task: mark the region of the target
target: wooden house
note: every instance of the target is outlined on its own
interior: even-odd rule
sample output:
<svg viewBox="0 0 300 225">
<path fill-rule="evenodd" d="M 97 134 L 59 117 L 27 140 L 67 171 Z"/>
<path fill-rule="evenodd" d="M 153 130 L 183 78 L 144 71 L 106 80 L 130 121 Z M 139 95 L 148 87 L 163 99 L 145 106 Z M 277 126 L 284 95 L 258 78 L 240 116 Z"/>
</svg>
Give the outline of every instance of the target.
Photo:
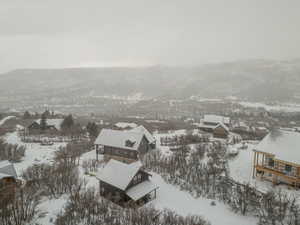
<svg viewBox="0 0 300 225">
<path fill-rule="evenodd" d="M 218 125 L 213 128 L 213 134 L 215 138 L 227 138 L 229 134 L 229 129 L 225 124 L 221 123 L 218 124 Z"/>
<path fill-rule="evenodd" d="M 148 141 L 149 145 L 149 146 L 151 149 L 155 149 L 156 147 L 156 140 L 153 136 L 145 127 L 141 125 L 141 126 L 136 127 L 128 131 L 131 132 L 143 133 Z"/>
<path fill-rule="evenodd" d="M 144 134 L 140 132 L 114 130 L 108 129 L 102 129 L 94 144 L 96 149 L 96 156 L 98 159 L 98 154 L 103 154 L 106 161 L 112 158 L 123 162 L 130 163 L 136 161 L 143 155 L 147 153 L 150 149 L 149 142 Z"/>
<path fill-rule="evenodd" d="M 230 119 L 231 118 L 222 116 L 216 115 L 204 115 L 203 121 L 202 119 L 199 126 L 199 130 L 200 129 L 207 132 L 213 132 L 216 127 L 220 124 L 223 124 L 227 126 L 228 128 L 230 125 Z"/>
<path fill-rule="evenodd" d="M 61 130 L 61 125 L 63 121 L 63 119 L 46 119 L 46 131 L 51 132 L 56 132 Z M 30 134 L 39 133 L 41 132 L 41 119 L 38 119 L 31 123 L 27 128 L 27 129 Z"/>
<path fill-rule="evenodd" d="M 13 164 L 8 161 L 1 161 L 0 164 L 0 188 L 9 187 L 13 189 L 16 187 L 17 183 L 17 174 L 15 169 L 13 165 Z"/>
<path fill-rule="evenodd" d="M 300 153 L 299 149 L 300 143 L 300 133 L 281 130 L 274 130 L 269 133 L 254 149 L 253 170 L 253 177 L 258 177 L 272 181 L 275 184 L 284 183 L 289 184 L 298 188 L 300 184 Z"/>
<path fill-rule="evenodd" d="M 111 159 L 106 165 L 102 171 L 97 174 L 97 178 L 99 181 L 100 194 L 104 197 L 119 205 L 123 207 L 137 207 L 141 206 L 155 198 L 156 198 L 156 191 L 158 187 L 150 180 L 151 174 L 150 174 L 142 169 L 142 165 L 140 161 L 135 162 L 130 164 L 123 163 L 117 160 Z"/>
</svg>

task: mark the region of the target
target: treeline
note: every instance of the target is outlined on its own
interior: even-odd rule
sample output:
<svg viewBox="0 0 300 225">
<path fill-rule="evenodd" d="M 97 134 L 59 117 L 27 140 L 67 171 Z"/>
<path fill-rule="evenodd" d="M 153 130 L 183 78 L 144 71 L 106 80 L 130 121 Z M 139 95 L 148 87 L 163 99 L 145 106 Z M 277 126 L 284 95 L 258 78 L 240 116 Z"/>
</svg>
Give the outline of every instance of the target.
<svg viewBox="0 0 300 225">
<path fill-rule="evenodd" d="M 3 160 L 8 160 L 12 162 L 20 162 L 22 158 L 23 157 L 25 156 L 26 148 L 25 146 L 21 145 L 21 146 L 14 144 L 10 144 L 6 142 L 2 139 L 0 137 L 0 161 Z"/>
<path fill-rule="evenodd" d="M 183 144 L 181 143 L 190 144 L 205 142 L 209 142 L 209 135 L 203 135 L 199 136 L 199 135 L 188 134 L 186 135 L 182 135 L 178 136 L 176 135 L 172 137 L 162 137 L 160 138 L 160 142 L 162 146 L 177 146 Z"/>
<path fill-rule="evenodd" d="M 165 157 L 158 151 L 149 154 L 145 156 L 144 161 L 146 168 L 160 174 L 164 179 L 168 183 L 179 186 L 183 190 L 185 190 L 195 197 L 205 197 L 218 200 L 228 205 L 234 211 L 243 215 L 250 215 L 258 217 L 260 225 L 300 225 L 300 207 L 296 199 L 283 192 L 273 192 L 263 193 L 248 184 L 241 184 L 232 180 L 228 176 L 226 153 L 226 147 L 220 143 L 216 142 L 211 144 L 200 144 L 195 151 L 191 151 L 188 147 L 183 145 L 178 151 L 174 152 L 171 156 Z"/>
<path fill-rule="evenodd" d="M 98 193 L 93 189 L 89 189 L 86 191 L 78 192 L 78 194 L 71 196 L 67 205 L 61 214 L 59 214 L 54 225 L 99 225 L 97 224 L 107 225 L 162 225 L 209 225 L 209 223 L 199 216 L 191 216 L 183 217 L 169 210 L 158 210 L 150 206 L 141 208 L 137 210 L 136 209 L 122 208 L 100 197 Z"/>
</svg>

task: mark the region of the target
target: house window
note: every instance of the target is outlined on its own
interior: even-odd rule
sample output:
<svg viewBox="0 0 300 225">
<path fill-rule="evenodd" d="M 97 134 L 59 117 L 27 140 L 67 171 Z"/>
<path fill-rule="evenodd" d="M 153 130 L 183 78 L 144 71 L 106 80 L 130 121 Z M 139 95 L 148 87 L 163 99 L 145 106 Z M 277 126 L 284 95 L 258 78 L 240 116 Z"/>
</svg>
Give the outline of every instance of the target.
<svg viewBox="0 0 300 225">
<path fill-rule="evenodd" d="M 287 164 L 285 166 L 285 171 L 289 173 L 292 171 L 292 166 Z"/>
<path fill-rule="evenodd" d="M 273 158 L 268 158 L 268 166 L 270 167 L 274 167 L 274 162 Z"/>
</svg>

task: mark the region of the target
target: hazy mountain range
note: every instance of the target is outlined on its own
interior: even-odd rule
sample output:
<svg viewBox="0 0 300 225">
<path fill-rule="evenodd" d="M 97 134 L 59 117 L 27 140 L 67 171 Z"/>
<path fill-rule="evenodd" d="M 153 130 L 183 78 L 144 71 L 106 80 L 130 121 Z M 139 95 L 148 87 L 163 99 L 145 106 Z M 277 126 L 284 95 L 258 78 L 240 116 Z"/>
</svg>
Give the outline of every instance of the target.
<svg viewBox="0 0 300 225">
<path fill-rule="evenodd" d="M 281 61 L 263 60 L 250 60 L 248 61 L 239 61 L 227 63 L 212 64 L 196 67 L 173 67 L 161 66 L 130 68 L 79 68 L 57 69 L 20 69 L 5 73 L 0 75 L 0 94 L 2 98 L 16 96 L 20 98 L 51 97 L 71 97 L 128 96 L 133 96 L 137 94 L 145 98 L 187 98 L 191 96 L 197 96 L 205 98 L 221 98 L 229 96 L 235 96 L 239 98 L 254 101 L 297 101 L 300 97 L 300 60 Z"/>
</svg>

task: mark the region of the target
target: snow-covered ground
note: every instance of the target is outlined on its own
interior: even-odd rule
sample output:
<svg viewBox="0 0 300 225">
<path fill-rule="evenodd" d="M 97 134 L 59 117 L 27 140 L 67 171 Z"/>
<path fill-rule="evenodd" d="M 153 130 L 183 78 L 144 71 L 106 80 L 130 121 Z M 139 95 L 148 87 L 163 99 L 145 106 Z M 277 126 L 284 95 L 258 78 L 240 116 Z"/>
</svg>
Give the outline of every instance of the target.
<svg viewBox="0 0 300 225">
<path fill-rule="evenodd" d="M 168 184 L 157 174 L 153 174 L 152 181 L 160 187 L 157 191 L 157 198 L 151 203 L 156 207 L 162 209 L 167 208 L 172 210 L 183 216 L 192 215 L 199 215 L 211 222 L 212 225 L 254 225 L 257 223 L 257 219 L 253 217 L 247 217 L 236 214 L 230 210 L 227 206 L 221 203 L 217 202 L 215 206 L 211 206 L 212 200 L 201 198 L 196 199 L 186 192 L 182 191 L 178 188 L 172 185 Z"/>
<path fill-rule="evenodd" d="M 298 104 L 283 104 L 269 105 L 264 103 L 254 102 L 246 102 L 242 101 L 244 102 L 239 102 L 239 104 L 246 107 L 257 108 L 263 108 L 268 111 L 274 111 L 291 112 L 300 112 L 300 105 Z"/>
<path fill-rule="evenodd" d="M 254 178 L 252 177 L 253 169 L 253 160 L 254 154 L 252 150 L 253 150 L 255 146 L 258 142 L 247 142 L 248 148 L 243 150 L 238 150 L 239 152 L 237 156 L 229 160 L 230 176 L 235 180 L 241 183 L 248 183 L 263 192 L 267 192 L 271 190 L 281 189 L 289 194 L 294 196 L 298 196 L 300 202 L 300 192 L 288 186 L 284 185 L 278 185 L 274 187 L 271 182 L 265 181 L 258 178 Z M 241 144 L 238 144 L 234 146 L 231 146 L 231 148 L 236 148 L 241 147 Z"/>
<path fill-rule="evenodd" d="M 168 184 L 157 174 L 153 174 L 152 181 L 159 186 L 157 193 L 157 199 L 148 204 L 151 204 L 160 209 L 168 208 L 181 215 L 195 214 L 203 216 L 206 219 L 211 222 L 212 225 L 236 225 L 240 224 L 247 225 L 253 225 L 257 223 L 257 219 L 252 217 L 245 217 L 234 213 L 224 204 L 216 202 L 216 206 L 211 206 L 211 200 L 203 198 L 195 198 L 187 192 L 181 191 L 178 187 Z M 65 145 L 61 143 L 50 146 L 41 146 L 38 144 L 28 144 L 22 143 L 16 132 L 12 133 L 9 133 L 5 138 L 7 142 L 14 144 L 19 144 L 26 145 L 26 155 L 20 163 L 16 163 L 15 166 L 19 174 L 28 167 L 36 163 L 51 163 L 55 152 L 59 147 Z M 45 212 L 45 217 L 38 218 L 36 222 L 45 225 L 53 225 L 57 214 L 62 211 L 64 206 L 67 202 L 68 196 L 65 195 L 58 199 L 52 199 L 44 198 L 39 207 L 40 211 Z M 82 155 L 79 168 L 80 174 L 86 181 L 88 187 L 93 187 L 98 188 L 98 181 L 95 176 L 87 175 L 85 174 L 81 165 L 84 160 L 92 159 L 96 159 L 95 149 Z M 232 168 L 236 167 L 237 169 L 246 165 L 245 161 L 242 163 L 231 163 Z M 180 130 L 167 134 L 171 136 L 185 134 L 185 130 Z M 160 137 L 166 134 L 155 134 L 159 144 Z M 244 154 L 245 159 L 248 158 L 247 154 Z M 243 153 L 238 156 L 243 157 Z M 161 147 L 158 143 L 158 148 L 162 148 Z M 234 172 L 235 174 L 238 175 L 238 172 Z M 166 149 L 161 151 L 168 151 Z M 98 169 L 101 170 L 102 166 Z M 247 176 L 244 177 L 246 180 Z"/>
<path fill-rule="evenodd" d="M 15 118 L 15 116 L 8 116 L 6 117 L 1 120 L 0 121 L 0 126 L 1 126 L 7 121 L 13 118 Z"/>
<path fill-rule="evenodd" d="M 11 144 L 15 144 L 22 145 L 26 147 L 25 157 L 23 157 L 21 162 L 17 163 L 14 164 L 15 167 L 18 174 L 19 175 L 21 175 L 23 171 L 27 169 L 29 167 L 35 164 L 46 163 L 51 163 L 53 159 L 54 153 L 54 152 L 58 150 L 60 146 L 63 146 L 67 144 L 65 143 L 55 143 L 54 145 L 50 146 L 42 146 L 38 143 L 23 143 L 17 133 L 18 132 L 14 132 L 12 133 L 8 133 L 5 137 L 6 142 Z"/>
<path fill-rule="evenodd" d="M 64 207 L 66 204 L 68 200 L 69 196 L 68 195 L 64 195 L 57 199 L 50 199 L 46 198 L 42 199 L 40 206 L 39 204 L 39 209 L 42 213 L 43 211 L 44 216 L 38 218 L 34 221 L 38 224 L 45 225 L 53 225 L 55 221 L 58 214 L 63 211 Z"/>
</svg>

